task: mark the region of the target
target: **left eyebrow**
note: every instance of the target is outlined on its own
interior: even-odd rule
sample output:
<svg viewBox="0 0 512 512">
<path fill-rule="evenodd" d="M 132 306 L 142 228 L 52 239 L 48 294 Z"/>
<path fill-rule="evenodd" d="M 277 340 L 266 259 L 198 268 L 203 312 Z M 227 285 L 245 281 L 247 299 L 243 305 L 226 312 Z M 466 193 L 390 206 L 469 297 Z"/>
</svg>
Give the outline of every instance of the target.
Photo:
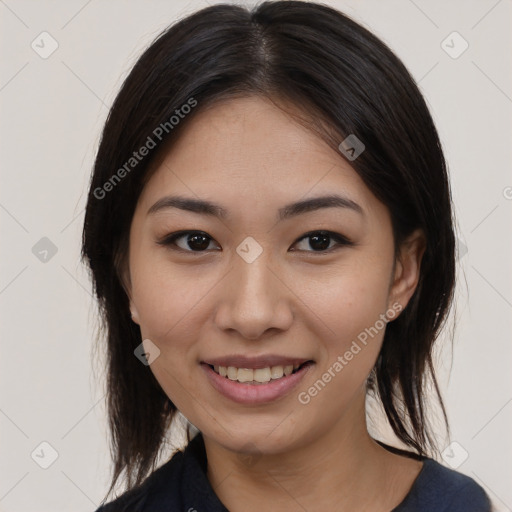
<svg viewBox="0 0 512 512">
<path fill-rule="evenodd" d="M 364 212 L 361 206 L 352 200 L 348 198 L 338 195 L 330 195 L 307 199 L 286 205 L 278 210 L 278 220 L 281 221 L 299 215 L 325 208 L 333 208 L 331 207 L 343 208 L 352 210 L 364 216 Z M 210 201 L 184 197 L 180 196 L 167 196 L 160 199 L 151 206 L 148 211 L 148 215 L 169 208 L 176 208 L 195 213 L 212 216 L 223 219 L 226 219 L 229 215 L 228 210 L 217 204 Z"/>
<path fill-rule="evenodd" d="M 350 209 L 364 216 L 364 212 L 361 206 L 352 200 L 348 198 L 338 195 L 328 195 L 304 200 L 293 203 L 279 209 L 279 220 L 283 220 L 305 213 L 325 208 L 329 208 L 333 207 Z"/>
</svg>

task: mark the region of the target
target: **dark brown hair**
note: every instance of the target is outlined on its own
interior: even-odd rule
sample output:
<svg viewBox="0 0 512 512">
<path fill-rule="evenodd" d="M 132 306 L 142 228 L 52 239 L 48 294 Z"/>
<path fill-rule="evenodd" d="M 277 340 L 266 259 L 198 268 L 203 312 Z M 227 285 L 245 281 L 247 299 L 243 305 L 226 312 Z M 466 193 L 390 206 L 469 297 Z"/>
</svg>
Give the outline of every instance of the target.
<svg viewBox="0 0 512 512">
<path fill-rule="evenodd" d="M 323 4 L 298 1 L 263 2 L 252 9 L 224 4 L 207 7 L 168 27 L 143 53 L 124 82 L 112 106 L 103 131 L 92 175 L 84 223 L 82 255 L 90 268 L 102 318 L 108 353 L 107 382 L 108 412 L 114 463 L 111 491 L 123 471 L 129 488 L 141 482 L 154 465 L 176 409 L 148 368 L 134 356 L 134 350 L 141 342 L 140 328 L 130 318 L 129 301 L 121 280 L 127 252 L 129 231 L 136 203 L 159 154 L 169 146 L 186 123 L 206 106 L 236 96 L 256 94 L 295 105 L 310 120 L 309 125 L 334 147 L 353 133 L 367 148 L 351 165 L 374 195 L 389 208 L 397 253 L 401 243 L 415 228 L 423 228 L 427 241 L 417 289 L 401 315 L 387 325 L 383 344 L 370 380 L 370 389 L 379 397 L 390 424 L 398 438 L 421 455 L 435 446 L 426 418 L 425 381 L 430 375 L 446 423 L 446 416 L 434 375 L 432 348 L 447 317 L 452 302 L 455 278 L 455 242 L 450 189 L 446 166 L 436 128 L 421 93 L 403 64 L 381 40 L 345 15 Z M 134 152 L 146 144 L 150 136 L 155 147 L 135 165 L 126 166 Z M 196 103 L 192 113 L 173 124 L 169 119 L 192 98 Z M 164 131 L 156 138 L 155 128 L 168 126 Z"/>
</svg>

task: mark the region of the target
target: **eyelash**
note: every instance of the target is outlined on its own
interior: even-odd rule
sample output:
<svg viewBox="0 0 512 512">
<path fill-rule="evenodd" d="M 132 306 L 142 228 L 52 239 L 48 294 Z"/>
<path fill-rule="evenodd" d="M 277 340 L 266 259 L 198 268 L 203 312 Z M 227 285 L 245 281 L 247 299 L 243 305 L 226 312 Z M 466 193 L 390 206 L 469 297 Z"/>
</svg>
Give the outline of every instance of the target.
<svg viewBox="0 0 512 512">
<path fill-rule="evenodd" d="M 343 246 L 353 246 L 356 244 L 345 236 L 334 232 L 322 230 L 308 232 L 295 241 L 293 245 L 298 243 L 305 239 L 318 235 L 328 237 L 337 244 L 325 250 L 316 251 L 312 250 L 300 251 L 301 252 L 307 252 L 317 254 L 324 254 L 329 253 Z M 188 230 L 190 231 L 184 230 L 167 235 L 156 243 L 172 250 L 195 254 L 201 254 L 209 251 L 208 249 L 199 251 L 187 250 L 180 247 L 176 246 L 175 241 L 188 235 L 201 235 L 208 239 L 215 240 L 203 231 Z"/>
</svg>

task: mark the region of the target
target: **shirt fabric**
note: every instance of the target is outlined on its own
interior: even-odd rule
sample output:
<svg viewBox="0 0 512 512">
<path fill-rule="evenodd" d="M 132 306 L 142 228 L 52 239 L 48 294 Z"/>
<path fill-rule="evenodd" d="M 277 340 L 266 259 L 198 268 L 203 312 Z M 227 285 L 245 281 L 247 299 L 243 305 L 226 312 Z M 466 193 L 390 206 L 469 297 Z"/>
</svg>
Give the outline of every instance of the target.
<svg viewBox="0 0 512 512">
<path fill-rule="evenodd" d="M 116 499 L 98 508 L 95 512 L 229 512 L 216 495 L 206 475 L 207 461 L 203 437 L 199 432 L 189 443 L 184 451 L 176 452 L 169 461 L 156 470 L 138 487 L 126 492 Z M 445 467 L 430 458 L 421 458 L 423 466 L 405 499 L 390 512 L 491 512 L 490 502 L 484 490 L 470 477 Z M 399 450 L 380 444 L 394 452 Z"/>
</svg>

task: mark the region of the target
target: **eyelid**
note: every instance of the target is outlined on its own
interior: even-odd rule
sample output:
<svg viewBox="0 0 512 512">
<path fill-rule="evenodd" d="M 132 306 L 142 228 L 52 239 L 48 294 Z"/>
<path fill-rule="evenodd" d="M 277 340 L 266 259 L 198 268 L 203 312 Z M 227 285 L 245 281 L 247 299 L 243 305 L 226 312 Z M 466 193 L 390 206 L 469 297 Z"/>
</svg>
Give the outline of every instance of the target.
<svg viewBox="0 0 512 512">
<path fill-rule="evenodd" d="M 325 230 L 319 229 L 321 230 L 315 230 L 307 232 L 294 242 L 294 244 L 306 238 L 311 237 L 318 234 L 331 237 L 330 238 L 343 245 L 349 245 L 351 246 L 356 244 L 346 236 L 336 232 Z M 315 251 L 310 251 L 313 252 Z"/>
<path fill-rule="evenodd" d="M 306 251 L 302 250 L 296 252 L 301 252 L 317 254 L 327 254 L 340 247 L 345 246 L 355 246 L 356 244 L 346 236 L 339 233 L 327 230 L 317 229 L 308 232 L 300 236 L 292 245 L 292 247 L 302 240 L 315 235 L 321 235 L 328 236 L 338 244 L 328 249 L 321 251 Z M 157 244 L 169 247 L 173 250 L 194 254 L 202 254 L 207 253 L 211 250 L 198 251 L 186 250 L 174 244 L 175 240 L 176 240 L 187 235 L 203 235 L 211 240 L 216 242 L 215 239 L 205 232 L 200 230 L 182 230 L 171 233 L 156 241 Z"/>
<path fill-rule="evenodd" d="M 315 235 L 319 235 L 328 236 L 332 241 L 337 242 L 332 246 L 327 249 L 319 251 L 309 250 L 298 250 L 290 249 L 294 252 L 299 252 L 307 254 L 322 255 L 327 255 L 345 246 L 348 247 L 355 246 L 356 244 L 346 236 L 339 233 L 323 229 L 318 229 L 307 232 L 295 241 L 292 247 L 303 240 Z"/>
<path fill-rule="evenodd" d="M 174 242 L 178 239 L 187 235 L 203 235 L 213 241 L 216 241 L 209 234 L 203 231 L 199 230 L 181 230 L 166 235 L 162 238 L 156 241 L 156 243 L 165 247 L 171 248 L 172 250 L 179 251 L 187 253 L 196 254 L 200 254 L 208 252 L 206 251 L 197 251 L 187 250 L 183 249 L 175 244 Z"/>
</svg>

